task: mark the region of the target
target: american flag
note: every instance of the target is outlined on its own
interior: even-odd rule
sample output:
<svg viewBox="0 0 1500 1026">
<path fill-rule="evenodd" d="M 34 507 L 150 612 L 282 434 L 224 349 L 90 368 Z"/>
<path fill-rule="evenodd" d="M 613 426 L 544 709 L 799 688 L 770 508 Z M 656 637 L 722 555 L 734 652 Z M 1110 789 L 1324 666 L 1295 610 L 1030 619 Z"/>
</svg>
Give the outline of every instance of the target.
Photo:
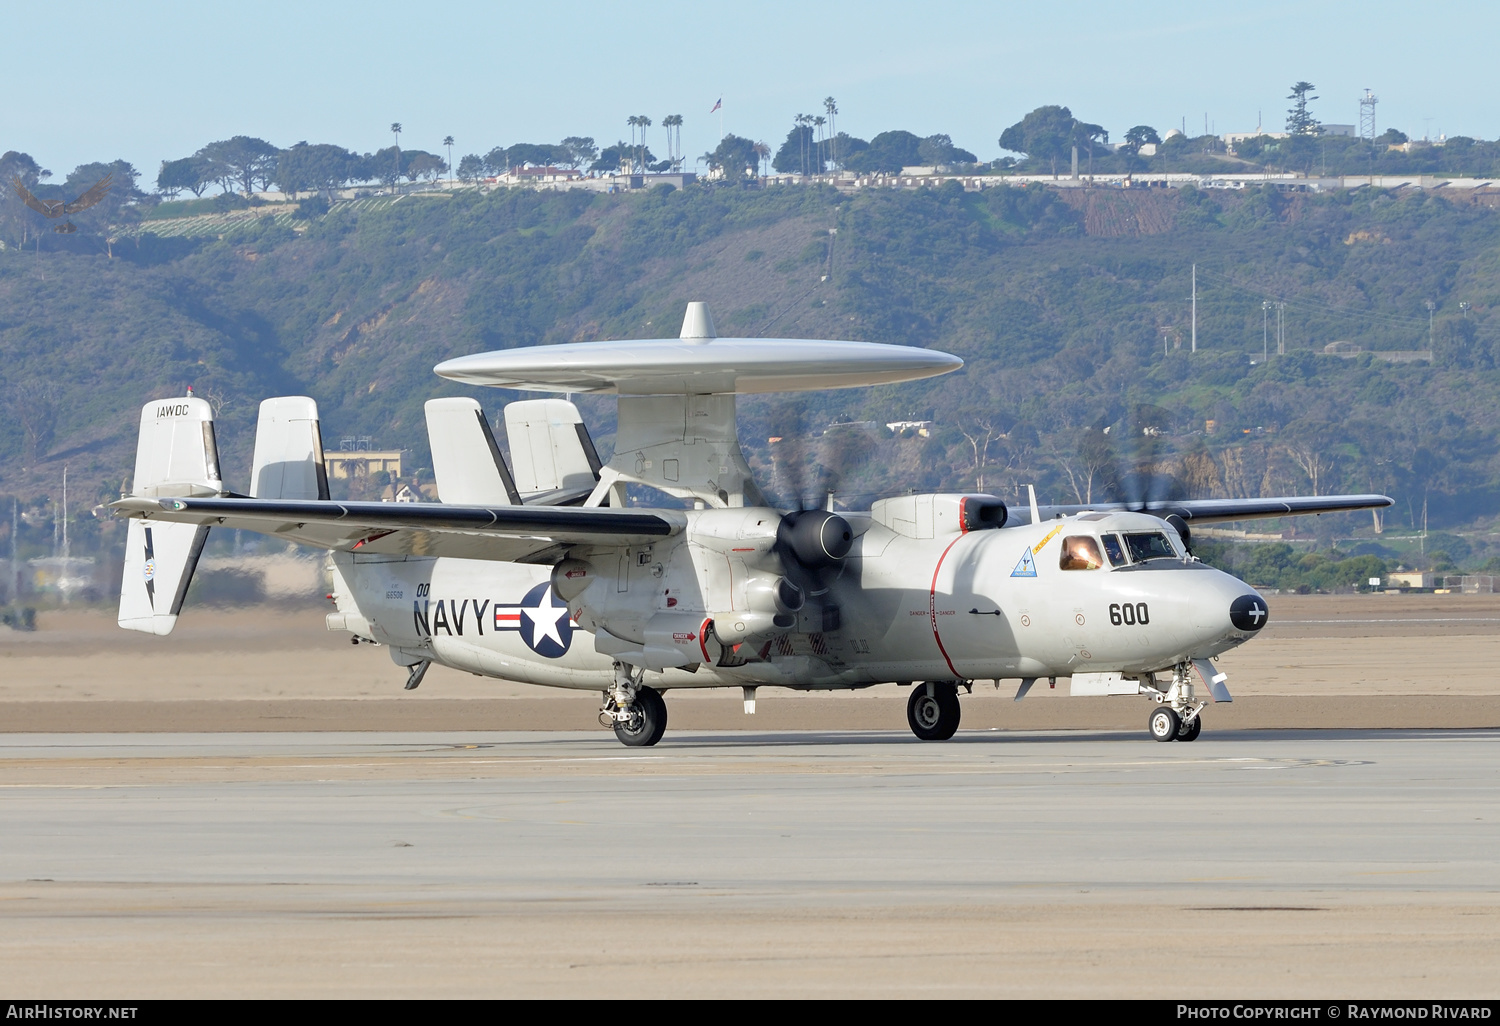
<svg viewBox="0 0 1500 1026">
<path fill-rule="evenodd" d="M 713 113 L 720 109 L 722 102 L 722 98 L 719 98 L 711 109 L 709 113 Z"/>
</svg>

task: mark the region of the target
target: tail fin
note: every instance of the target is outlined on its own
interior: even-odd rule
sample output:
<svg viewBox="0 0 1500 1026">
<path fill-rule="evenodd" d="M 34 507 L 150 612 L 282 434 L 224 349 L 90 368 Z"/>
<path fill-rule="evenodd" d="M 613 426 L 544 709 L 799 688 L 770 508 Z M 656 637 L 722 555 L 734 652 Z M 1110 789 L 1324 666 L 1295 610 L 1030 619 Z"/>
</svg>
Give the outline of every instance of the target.
<svg viewBox="0 0 1500 1026">
<path fill-rule="evenodd" d="M 152 402 L 143 407 L 132 493 L 137 496 L 212 496 L 223 492 L 211 406 L 203 400 L 189 397 Z M 129 523 L 118 622 L 123 628 L 161 635 L 171 632 L 210 528 L 202 526 L 131 519 Z"/>
<path fill-rule="evenodd" d="M 573 403 L 558 399 L 539 399 L 510 403 L 505 409 L 505 420 L 517 487 L 522 494 L 575 489 L 592 490 L 598 479 L 601 463 L 581 416 Z"/>
<path fill-rule="evenodd" d="M 317 406 L 312 398 L 295 396 L 266 399 L 260 406 L 252 473 L 251 497 L 270 499 L 329 499 L 329 490 Z"/>
<path fill-rule="evenodd" d="M 427 401 L 425 409 L 434 473 L 440 500 L 445 503 L 489 506 L 520 505 L 522 500 L 480 404 L 471 398 L 445 398 Z"/>
</svg>

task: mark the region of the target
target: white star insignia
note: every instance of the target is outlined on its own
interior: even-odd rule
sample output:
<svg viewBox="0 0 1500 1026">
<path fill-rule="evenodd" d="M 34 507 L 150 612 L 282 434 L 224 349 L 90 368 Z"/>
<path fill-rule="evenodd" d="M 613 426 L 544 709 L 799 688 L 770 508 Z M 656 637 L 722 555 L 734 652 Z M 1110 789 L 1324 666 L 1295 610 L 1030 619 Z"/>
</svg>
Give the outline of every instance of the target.
<svg viewBox="0 0 1500 1026">
<path fill-rule="evenodd" d="M 553 595 L 550 588 L 544 592 L 536 606 L 522 607 L 521 614 L 532 623 L 532 647 L 538 646 L 544 638 L 550 638 L 560 647 L 565 647 L 560 631 L 560 625 L 569 614 L 566 605 L 558 606 L 551 605 Z"/>
</svg>

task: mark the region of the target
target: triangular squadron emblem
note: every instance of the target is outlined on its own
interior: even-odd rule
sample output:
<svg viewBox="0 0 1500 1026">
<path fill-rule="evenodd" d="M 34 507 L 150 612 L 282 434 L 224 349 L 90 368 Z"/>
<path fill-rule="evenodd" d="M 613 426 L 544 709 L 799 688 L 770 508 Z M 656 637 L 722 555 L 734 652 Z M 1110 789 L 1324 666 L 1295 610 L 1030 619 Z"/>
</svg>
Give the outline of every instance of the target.
<svg viewBox="0 0 1500 1026">
<path fill-rule="evenodd" d="M 1035 578 L 1037 574 L 1032 550 L 1028 547 L 1012 571 L 1011 577 L 1028 577 Z"/>
</svg>

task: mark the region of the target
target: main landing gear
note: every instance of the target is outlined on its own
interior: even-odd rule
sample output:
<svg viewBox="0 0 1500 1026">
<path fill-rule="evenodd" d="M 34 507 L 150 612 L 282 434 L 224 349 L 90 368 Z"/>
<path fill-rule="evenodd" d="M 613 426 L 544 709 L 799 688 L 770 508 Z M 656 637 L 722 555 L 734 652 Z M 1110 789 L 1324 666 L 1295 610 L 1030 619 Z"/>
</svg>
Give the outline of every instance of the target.
<svg viewBox="0 0 1500 1026">
<path fill-rule="evenodd" d="M 959 727 L 961 712 L 956 683 L 951 681 L 929 681 L 914 687 L 908 703 L 907 714 L 910 728 L 918 739 L 931 741 L 949 740 Z"/>
<path fill-rule="evenodd" d="M 600 717 L 602 723 L 612 726 L 618 740 L 628 747 L 650 747 L 659 742 L 664 734 L 667 723 L 667 708 L 661 693 L 641 683 L 643 673 L 640 669 L 616 662 L 615 667 L 615 684 L 613 690 L 605 692 Z"/>
<path fill-rule="evenodd" d="M 1148 731 L 1155 740 L 1161 742 L 1179 741 L 1188 742 L 1196 740 L 1202 729 L 1201 712 L 1207 703 L 1195 700 L 1190 664 L 1181 664 L 1175 668 L 1172 684 L 1164 691 L 1154 687 L 1143 687 L 1143 691 L 1160 703 L 1148 718 Z"/>
</svg>

